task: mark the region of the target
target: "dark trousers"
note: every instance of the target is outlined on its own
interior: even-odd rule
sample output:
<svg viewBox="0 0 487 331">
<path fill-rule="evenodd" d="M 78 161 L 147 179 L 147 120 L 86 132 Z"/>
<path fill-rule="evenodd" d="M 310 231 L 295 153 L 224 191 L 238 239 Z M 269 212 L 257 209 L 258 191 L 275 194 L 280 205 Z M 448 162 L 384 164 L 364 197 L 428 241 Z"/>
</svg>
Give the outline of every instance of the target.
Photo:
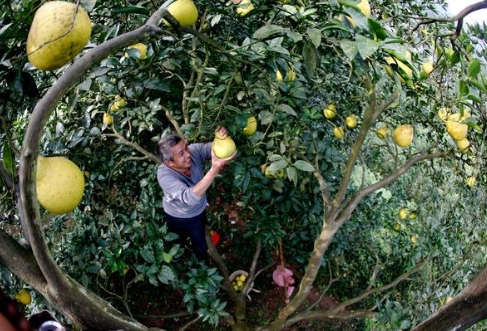
<svg viewBox="0 0 487 331">
<path fill-rule="evenodd" d="M 181 242 L 189 237 L 191 241 L 193 251 L 198 259 L 199 260 L 205 260 L 207 257 L 207 247 L 205 239 L 206 213 L 204 212 L 192 218 L 182 218 L 174 217 L 166 213 L 165 214 L 165 219 L 168 225 L 169 231 L 173 232 L 179 235 Z"/>
</svg>

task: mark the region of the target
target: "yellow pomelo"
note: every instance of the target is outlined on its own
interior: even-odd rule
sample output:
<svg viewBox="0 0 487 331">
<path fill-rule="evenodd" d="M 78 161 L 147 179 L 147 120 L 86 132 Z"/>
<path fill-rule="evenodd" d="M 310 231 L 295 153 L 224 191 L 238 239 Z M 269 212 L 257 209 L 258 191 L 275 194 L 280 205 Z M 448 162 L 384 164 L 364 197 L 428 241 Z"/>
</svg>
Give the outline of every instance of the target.
<svg viewBox="0 0 487 331">
<path fill-rule="evenodd" d="M 398 217 L 402 220 L 406 219 L 409 215 L 409 210 L 406 208 L 401 208 L 398 215 L 400 216 Z"/>
<path fill-rule="evenodd" d="M 279 82 L 279 83 L 284 81 L 284 79 L 280 71 L 281 70 L 276 70 L 276 81 Z"/>
<path fill-rule="evenodd" d="M 323 112 L 325 117 L 329 119 L 333 119 L 336 115 L 336 106 L 333 104 L 329 104 L 331 105 L 326 106 Z"/>
<path fill-rule="evenodd" d="M 412 244 L 416 244 L 417 240 L 417 236 L 416 235 L 412 235 L 410 239 Z"/>
<path fill-rule="evenodd" d="M 191 0 L 177 0 L 170 5 L 167 9 L 172 16 L 178 21 L 181 26 L 191 26 L 197 21 L 198 15 L 198 11 L 193 1 Z M 170 22 L 163 20 L 166 26 L 170 26 Z"/>
<path fill-rule="evenodd" d="M 113 123 L 113 116 L 111 114 L 105 113 L 103 115 L 103 124 L 108 125 L 112 125 Z"/>
<path fill-rule="evenodd" d="M 410 219 L 413 220 L 415 220 L 417 217 L 416 213 L 414 212 L 413 211 L 410 215 Z"/>
<path fill-rule="evenodd" d="M 83 174 L 76 164 L 69 160 L 63 157 L 52 157 L 48 158 L 39 156 L 37 162 L 36 184 L 37 196 L 39 202 L 45 209 L 54 214 L 64 214 L 70 212 L 76 208 L 80 202 L 83 196 L 85 183 Z"/>
<path fill-rule="evenodd" d="M 228 136 L 224 138 L 217 132 L 214 140 L 213 141 L 212 148 L 215 154 L 218 158 L 223 159 L 230 157 L 236 150 L 236 146 L 233 140 L 230 136 Z"/>
<path fill-rule="evenodd" d="M 255 117 L 253 116 L 251 117 L 249 117 L 247 121 L 247 125 L 243 130 L 244 135 L 245 135 L 249 136 L 254 134 L 256 132 L 257 128 L 257 121 Z"/>
<path fill-rule="evenodd" d="M 345 123 L 348 128 L 352 129 L 356 127 L 357 125 L 357 120 L 356 115 L 352 114 L 345 118 Z"/>
<path fill-rule="evenodd" d="M 470 187 L 474 186 L 476 182 L 476 178 L 473 176 L 470 177 L 466 179 L 468 180 L 466 182 L 469 187 Z"/>
<path fill-rule="evenodd" d="M 468 125 L 466 124 L 461 123 L 462 119 L 460 112 L 455 114 L 451 115 L 446 122 L 446 127 L 448 132 L 453 139 L 458 141 L 466 138 L 468 131 Z"/>
<path fill-rule="evenodd" d="M 344 129 L 341 127 L 335 127 L 333 131 L 333 133 L 335 137 L 335 138 L 339 139 L 343 139 L 344 135 Z"/>
<path fill-rule="evenodd" d="M 254 5 L 252 4 L 251 0 L 242 0 L 239 4 L 236 10 L 239 15 L 243 17 L 247 15 L 248 13 L 254 9 Z"/>
<path fill-rule="evenodd" d="M 32 300 L 31 295 L 29 291 L 25 289 L 21 289 L 15 296 L 15 299 L 24 305 L 28 305 L 30 304 Z"/>
<path fill-rule="evenodd" d="M 385 139 L 387 136 L 389 132 L 388 128 L 386 127 L 382 127 L 377 130 L 377 134 L 378 138 L 383 139 Z"/>
<path fill-rule="evenodd" d="M 128 47 L 127 48 L 127 49 L 134 48 L 139 50 L 140 54 L 140 59 L 142 60 L 146 59 L 147 50 L 147 46 L 145 44 L 141 43 L 137 43 L 137 44 L 132 45 Z M 126 53 L 123 55 L 127 58 L 129 57 L 128 53 Z"/>
<path fill-rule="evenodd" d="M 290 67 L 287 73 L 287 80 L 291 82 L 295 80 L 296 78 L 296 74 L 294 70 L 294 68 Z"/>
<path fill-rule="evenodd" d="M 450 109 L 446 107 L 443 107 L 438 109 L 438 116 L 441 121 L 446 122 L 451 113 L 451 111 Z"/>
<path fill-rule="evenodd" d="M 470 141 L 466 138 L 463 139 L 458 141 L 457 142 L 457 146 L 460 152 L 465 153 L 467 152 L 469 147 L 470 147 Z"/>
<path fill-rule="evenodd" d="M 396 128 L 393 133 L 393 138 L 396 144 L 401 147 L 405 147 L 409 146 L 412 142 L 413 138 L 413 128 L 411 125 L 407 124 L 405 125 L 401 125 Z"/>
<path fill-rule="evenodd" d="M 124 107 L 125 107 L 126 103 L 126 100 L 118 96 L 117 96 L 110 106 L 109 110 L 114 112 L 118 111 Z"/>
<path fill-rule="evenodd" d="M 434 68 L 432 62 L 426 62 L 422 64 L 422 68 L 424 73 L 427 75 L 428 75 L 432 72 Z"/>
<path fill-rule="evenodd" d="M 393 227 L 395 231 L 400 231 L 401 229 L 401 225 L 396 223 Z"/>
<path fill-rule="evenodd" d="M 50 1 L 45 3 L 37 10 L 30 28 L 27 40 L 27 53 L 29 61 L 37 68 L 41 70 L 51 70 L 59 68 L 65 65 L 72 60 L 84 47 L 88 41 L 91 33 L 91 22 L 89 16 L 83 8 L 73 3 L 62 1 Z"/>
</svg>

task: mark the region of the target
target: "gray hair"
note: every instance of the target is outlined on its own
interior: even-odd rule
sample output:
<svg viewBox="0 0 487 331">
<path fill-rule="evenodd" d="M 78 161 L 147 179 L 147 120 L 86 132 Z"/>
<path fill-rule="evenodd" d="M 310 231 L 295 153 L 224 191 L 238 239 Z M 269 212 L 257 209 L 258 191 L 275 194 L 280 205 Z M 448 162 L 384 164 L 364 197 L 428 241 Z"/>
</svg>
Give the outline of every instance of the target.
<svg viewBox="0 0 487 331">
<path fill-rule="evenodd" d="M 164 162 L 165 161 L 173 161 L 173 155 L 171 149 L 174 146 L 179 143 L 182 139 L 180 136 L 176 135 L 168 135 L 161 139 L 158 143 L 157 148 L 160 159 Z"/>
</svg>

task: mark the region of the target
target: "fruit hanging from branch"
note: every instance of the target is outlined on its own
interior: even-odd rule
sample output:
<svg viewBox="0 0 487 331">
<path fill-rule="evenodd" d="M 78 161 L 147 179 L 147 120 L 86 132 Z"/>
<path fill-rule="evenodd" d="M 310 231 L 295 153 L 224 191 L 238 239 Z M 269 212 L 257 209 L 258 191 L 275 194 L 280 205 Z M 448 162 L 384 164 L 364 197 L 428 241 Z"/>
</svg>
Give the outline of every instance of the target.
<svg viewBox="0 0 487 331">
<path fill-rule="evenodd" d="M 73 3 L 62 1 L 50 1 L 45 3 L 37 10 L 30 28 L 27 40 L 27 53 L 29 61 L 37 68 L 41 70 L 51 70 L 59 68 L 65 65 L 72 60 L 85 46 L 89 39 L 91 32 L 91 22 L 89 17 L 85 10 L 80 6 Z"/>
<path fill-rule="evenodd" d="M 212 148 L 215 154 L 218 158 L 223 159 L 230 157 L 236 150 L 236 146 L 234 141 L 233 140 L 230 136 L 226 136 L 224 139 L 222 136 L 219 132 L 216 132 L 215 138 L 213 142 Z"/>
<path fill-rule="evenodd" d="M 83 174 L 76 164 L 64 157 L 47 157 L 39 156 L 37 160 L 36 187 L 37 198 L 42 207 L 53 214 L 65 214 L 74 210 L 79 204 L 83 196 L 85 183 Z"/>
</svg>

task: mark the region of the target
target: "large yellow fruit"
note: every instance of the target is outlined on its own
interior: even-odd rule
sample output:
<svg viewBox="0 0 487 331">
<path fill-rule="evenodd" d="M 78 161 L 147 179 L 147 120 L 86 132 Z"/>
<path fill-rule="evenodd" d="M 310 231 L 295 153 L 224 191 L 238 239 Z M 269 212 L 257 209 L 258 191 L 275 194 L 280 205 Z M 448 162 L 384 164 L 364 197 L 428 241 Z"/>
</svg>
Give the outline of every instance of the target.
<svg viewBox="0 0 487 331">
<path fill-rule="evenodd" d="M 126 101 L 125 99 L 120 97 L 121 96 L 117 96 L 110 106 L 109 110 L 113 112 L 115 112 L 121 110 L 126 105 Z"/>
<path fill-rule="evenodd" d="M 37 162 L 36 186 L 37 192 L 37 197 L 39 202 L 45 209 L 54 214 L 64 214 L 70 212 L 76 208 L 80 202 L 83 196 L 85 183 L 83 174 L 76 164 L 69 160 L 63 157 L 52 157 L 48 158 L 39 156 Z"/>
<path fill-rule="evenodd" d="M 428 61 L 429 62 L 424 62 L 422 65 L 422 69 L 425 74 L 428 75 L 433 71 L 434 67 L 433 68 L 433 63 Z"/>
<path fill-rule="evenodd" d="M 236 10 L 239 15 L 243 17 L 244 16 L 245 16 L 251 11 L 254 9 L 254 5 L 252 4 L 251 0 L 242 0 L 239 4 Z"/>
<path fill-rule="evenodd" d="M 466 138 L 463 139 L 458 141 L 457 142 L 457 146 L 460 152 L 465 153 L 467 152 L 470 146 L 470 141 Z"/>
<path fill-rule="evenodd" d="M 177 0 L 170 5 L 167 9 L 172 16 L 178 21 L 181 26 L 191 26 L 197 21 L 198 15 L 198 11 L 193 1 L 191 0 Z M 170 22 L 163 20 L 166 26 L 170 26 Z"/>
<path fill-rule="evenodd" d="M 447 131 L 454 140 L 458 141 L 466 138 L 468 131 L 468 125 L 466 124 L 461 123 L 462 119 L 460 112 L 452 115 L 447 119 L 446 124 Z"/>
<path fill-rule="evenodd" d="M 113 116 L 111 114 L 105 113 L 103 115 L 103 124 L 107 125 L 108 126 L 113 124 Z"/>
<path fill-rule="evenodd" d="M 140 59 L 142 60 L 146 59 L 147 50 L 147 46 L 145 44 L 141 43 L 138 43 L 127 47 L 127 49 L 134 48 L 139 50 L 140 54 Z M 129 57 L 128 53 L 127 52 L 123 55 L 127 58 Z"/>
<path fill-rule="evenodd" d="M 37 68 L 41 70 L 51 70 L 59 68 L 71 61 L 84 47 L 88 41 L 91 33 L 91 22 L 89 16 L 83 8 L 73 3 L 62 1 L 50 1 L 45 3 L 37 10 L 30 28 L 27 40 L 27 53 L 29 61 Z"/>
<path fill-rule="evenodd" d="M 333 131 L 333 133 L 335 137 L 335 138 L 339 139 L 343 139 L 344 135 L 344 131 L 343 127 L 335 127 Z"/>
<path fill-rule="evenodd" d="M 230 157 L 236 150 L 236 146 L 233 140 L 230 136 L 223 138 L 219 132 L 217 132 L 214 140 L 213 141 L 212 148 L 215 154 L 218 158 L 223 159 Z"/>
<path fill-rule="evenodd" d="M 387 136 L 389 132 L 388 128 L 386 127 L 382 127 L 377 130 L 377 137 L 381 139 L 385 139 Z"/>
<path fill-rule="evenodd" d="M 401 125 L 396 128 L 393 133 L 393 138 L 396 144 L 401 147 L 405 147 L 409 146 L 412 142 L 414 133 L 413 132 L 413 127 L 408 124 L 404 124 L 406 125 Z"/>
<path fill-rule="evenodd" d="M 398 215 L 400 216 L 398 217 L 402 220 L 406 219 L 409 215 L 410 212 L 409 211 L 407 208 L 401 208 Z"/>
<path fill-rule="evenodd" d="M 357 119 L 355 114 L 354 114 L 347 116 L 345 119 L 345 123 L 348 128 L 352 129 L 356 127 L 357 125 Z"/>
<path fill-rule="evenodd" d="M 15 296 L 15 299 L 24 305 L 28 305 L 31 303 L 32 299 L 31 295 L 29 291 L 25 289 L 21 289 Z"/>
<path fill-rule="evenodd" d="M 324 110 L 323 109 L 324 116 L 328 119 L 333 119 L 336 115 L 336 106 L 333 104 L 329 104 L 331 105 L 326 106 Z"/>
<path fill-rule="evenodd" d="M 255 117 L 254 116 L 247 118 L 247 125 L 243 130 L 244 135 L 248 136 L 252 135 L 256 132 L 257 128 L 257 121 Z"/>
<path fill-rule="evenodd" d="M 281 72 L 279 72 L 281 71 L 277 69 L 276 72 L 276 81 L 280 83 L 284 81 L 284 79 Z"/>
<path fill-rule="evenodd" d="M 474 186 L 476 182 L 476 178 L 474 176 L 470 176 L 472 177 L 467 178 L 466 182 L 469 187 L 473 187 Z"/>
</svg>

